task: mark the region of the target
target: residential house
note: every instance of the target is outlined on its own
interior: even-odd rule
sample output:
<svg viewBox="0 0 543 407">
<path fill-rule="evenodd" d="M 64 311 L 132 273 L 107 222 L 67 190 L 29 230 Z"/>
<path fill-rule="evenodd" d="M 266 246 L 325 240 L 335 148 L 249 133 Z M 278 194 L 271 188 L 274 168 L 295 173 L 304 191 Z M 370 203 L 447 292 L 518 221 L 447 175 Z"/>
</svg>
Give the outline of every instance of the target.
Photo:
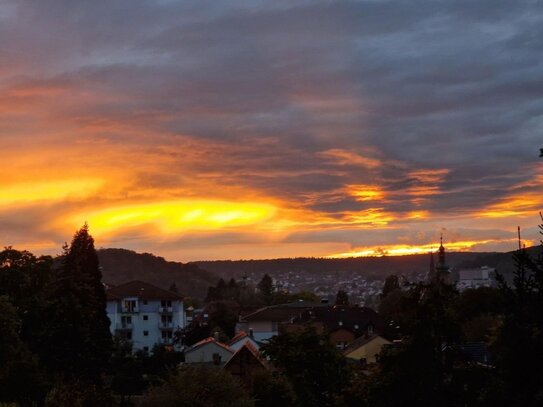
<svg viewBox="0 0 543 407">
<path fill-rule="evenodd" d="M 110 330 L 113 335 L 117 335 L 131 341 L 134 350 L 150 351 L 156 345 L 175 345 L 175 333 L 185 327 L 185 313 L 181 296 L 171 291 L 165 290 L 141 281 L 132 281 L 118 286 L 109 288 L 106 292 L 107 298 L 107 314 L 111 322 Z"/>
<path fill-rule="evenodd" d="M 185 351 L 185 363 L 190 363 L 222 365 L 229 360 L 234 353 L 234 351 L 225 344 L 220 342 L 215 338 L 209 337 L 196 343 L 192 347 Z"/>
<path fill-rule="evenodd" d="M 240 316 L 240 320 L 236 326 L 236 332 L 242 331 L 247 332 L 252 335 L 255 340 L 259 342 L 266 341 L 272 337 L 279 334 L 279 328 L 281 324 L 290 323 L 302 314 L 303 312 L 313 308 L 325 306 L 325 304 L 320 304 L 302 301 L 292 303 L 276 305 L 265 307 L 245 316 Z"/>
<path fill-rule="evenodd" d="M 234 376 L 239 378 L 244 383 L 249 384 L 254 373 L 269 370 L 270 366 L 266 360 L 262 358 L 257 349 L 250 340 L 246 340 L 226 363 L 223 368 Z"/>
<path fill-rule="evenodd" d="M 377 363 L 377 356 L 381 351 L 384 346 L 393 344 L 392 342 L 381 336 L 376 334 L 373 335 L 365 335 L 358 338 L 349 344 L 343 351 L 343 353 L 346 358 L 358 361 L 362 361 L 368 364 Z"/>
<path fill-rule="evenodd" d="M 298 329 L 309 324 L 315 327 L 317 332 L 327 334 L 331 343 L 339 349 L 344 349 L 352 342 L 356 339 L 364 335 L 369 336 L 377 333 L 382 335 L 389 336 L 389 328 L 384 319 L 376 312 L 370 308 L 366 307 L 350 306 L 336 306 L 320 307 L 304 311 L 298 318 L 294 320 L 290 329 Z"/>
<path fill-rule="evenodd" d="M 243 346 L 248 342 L 257 350 L 261 349 L 260 348 L 260 343 L 255 340 L 253 336 L 243 331 L 239 331 L 228 343 L 228 346 L 235 351 L 239 350 Z"/>
</svg>

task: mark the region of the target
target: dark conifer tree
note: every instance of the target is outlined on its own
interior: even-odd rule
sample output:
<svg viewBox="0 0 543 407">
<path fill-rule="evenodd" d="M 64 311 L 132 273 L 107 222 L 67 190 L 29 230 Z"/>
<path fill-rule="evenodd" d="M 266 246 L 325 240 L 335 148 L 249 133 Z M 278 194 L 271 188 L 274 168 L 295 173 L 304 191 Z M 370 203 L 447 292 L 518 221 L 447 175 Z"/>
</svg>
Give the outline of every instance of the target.
<svg viewBox="0 0 543 407">
<path fill-rule="evenodd" d="M 55 372 L 68 379 L 76 379 L 94 381 L 98 381 L 101 373 L 107 365 L 112 351 L 112 340 L 109 328 L 110 322 L 106 312 L 106 296 L 93 239 L 88 230 L 86 223 L 74 236 L 70 246 L 65 246 L 65 250 L 62 265 L 56 274 L 53 290 L 52 306 L 50 310 L 51 332 L 49 343 L 52 349 L 49 355 L 49 362 Z"/>
<path fill-rule="evenodd" d="M 335 305 L 349 305 L 349 301 L 348 294 L 343 290 L 339 290 L 336 295 Z"/>
</svg>

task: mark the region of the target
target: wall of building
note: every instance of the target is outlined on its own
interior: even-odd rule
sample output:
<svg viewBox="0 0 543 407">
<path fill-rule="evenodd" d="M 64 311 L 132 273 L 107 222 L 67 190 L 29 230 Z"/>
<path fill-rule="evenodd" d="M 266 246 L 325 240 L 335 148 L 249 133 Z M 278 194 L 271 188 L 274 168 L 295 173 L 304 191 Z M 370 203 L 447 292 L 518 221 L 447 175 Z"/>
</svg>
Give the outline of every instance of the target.
<svg viewBox="0 0 543 407">
<path fill-rule="evenodd" d="M 377 336 L 376 338 L 355 350 L 346 355 L 347 358 L 358 360 L 365 358 L 368 363 L 376 363 L 376 357 L 381 351 L 383 346 L 392 343 L 381 336 Z"/>
<path fill-rule="evenodd" d="M 213 363 L 214 361 L 213 355 L 218 353 L 221 357 L 221 363 L 226 363 L 233 354 L 234 353 L 212 342 L 198 347 L 197 349 L 186 352 L 185 357 L 185 363 Z"/>
<path fill-rule="evenodd" d="M 143 300 L 133 297 L 129 297 L 122 300 L 108 301 L 107 306 L 107 313 L 111 322 L 110 326 L 110 330 L 113 336 L 118 333 L 124 335 L 130 334 L 134 350 L 145 350 L 150 351 L 156 344 L 173 343 L 173 333 L 178 329 L 182 329 L 185 325 L 185 315 L 182 301 L 172 301 L 171 313 L 161 313 L 161 300 Z M 137 305 L 134 312 L 123 312 L 123 306 L 124 300 L 135 300 Z M 172 320 L 170 324 L 162 322 L 162 315 L 170 315 Z M 130 317 L 131 321 L 131 325 L 123 324 L 123 317 Z M 166 332 L 167 339 L 163 340 L 162 332 Z"/>
</svg>

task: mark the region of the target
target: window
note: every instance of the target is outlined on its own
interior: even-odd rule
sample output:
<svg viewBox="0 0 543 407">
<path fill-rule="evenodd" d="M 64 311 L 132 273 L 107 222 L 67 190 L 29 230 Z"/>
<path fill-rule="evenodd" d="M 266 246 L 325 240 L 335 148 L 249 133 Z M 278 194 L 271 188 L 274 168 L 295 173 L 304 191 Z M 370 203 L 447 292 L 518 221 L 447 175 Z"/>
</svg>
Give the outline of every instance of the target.
<svg viewBox="0 0 543 407">
<path fill-rule="evenodd" d="M 347 342 L 345 341 L 337 341 L 336 343 L 336 347 L 337 349 L 341 349 L 342 350 L 346 348 L 347 344 Z"/>
<path fill-rule="evenodd" d="M 149 335 L 149 331 L 143 331 L 143 336 L 148 336 Z"/>
<path fill-rule="evenodd" d="M 148 305 L 148 301 L 145 299 L 142 301 L 143 305 Z"/>
<path fill-rule="evenodd" d="M 124 310 L 127 312 L 133 312 L 136 310 L 137 306 L 137 302 L 134 300 L 125 300 L 124 303 Z"/>
<path fill-rule="evenodd" d="M 126 337 L 126 339 L 131 340 L 132 338 L 132 334 L 131 332 L 127 332 Z"/>
<path fill-rule="evenodd" d="M 149 351 L 149 347 L 148 346 L 144 346 L 143 349 L 143 351 L 147 353 Z"/>
<path fill-rule="evenodd" d="M 130 325 L 132 322 L 132 317 L 130 316 L 121 316 L 121 324 L 124 326 Z"/>
<path fill-rule="evenodd" d="M 143 320 L 146 321 L 148 320 L 148 315 L 143 315 Z"/>
</svg>

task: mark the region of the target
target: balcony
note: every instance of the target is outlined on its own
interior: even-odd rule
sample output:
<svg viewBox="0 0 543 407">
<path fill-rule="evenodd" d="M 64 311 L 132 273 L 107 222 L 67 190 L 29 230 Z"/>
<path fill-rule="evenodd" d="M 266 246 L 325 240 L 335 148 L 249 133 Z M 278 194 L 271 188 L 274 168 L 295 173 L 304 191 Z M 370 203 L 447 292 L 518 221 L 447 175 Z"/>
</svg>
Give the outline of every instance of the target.
<svg viewBox="0 0 543 407">
<path fill-rule="evenodd" d="M 134 314 L 139 313 L 139 308 L 137 307 L 134 308 L 130 307 L 121 307 L 121 313 L 126 314 Z"/>
<path fill-rule="evenodd" d="M 173 322 L 168 322 L 160 321 L 159 324 L 159 328 L 162 329 L 166 329 L 170 330 L 173 329 Z"/>
<path fill-rule="evenodd" d="M 164 314 L 168 314 L 173 312 L 173 308 L 171 306 L 169 307 L 160 307 L 159 309 L 159 313 Z"/>
<path fill-rule="evenodd" d="M 160 341 L 161 344 L 165 345 L 169 345 L 173 344 L 173 338 L 161 338 Z"/>
<path fill-rule="evenodd" d="M 131 323 L 117 323 L 116 326 L 116 330 L 119 331 L 128 330 L 132 330 L 133 326 L 133 324 Z"/>
</svg>

